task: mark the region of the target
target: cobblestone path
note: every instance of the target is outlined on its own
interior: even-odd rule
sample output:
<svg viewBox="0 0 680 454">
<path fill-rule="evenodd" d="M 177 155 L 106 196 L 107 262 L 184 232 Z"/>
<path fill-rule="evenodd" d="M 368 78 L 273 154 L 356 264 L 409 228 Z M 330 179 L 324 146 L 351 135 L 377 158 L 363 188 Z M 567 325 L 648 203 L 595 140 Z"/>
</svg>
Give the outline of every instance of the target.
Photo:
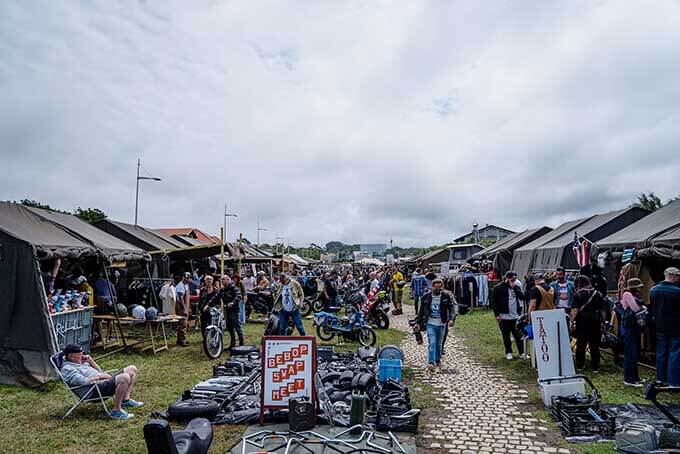
<svg viewBox="0 0 680 454">
<path fill-rule="evenodd" d="M 426 422 L 423 447 L 435 452 L 464 453 L 492 452 L 497 453 L 569 453 L 569 449 L 552 447 L 545 440 L 549 429 L 544 423 L 521 408 L 528 398 L 526 391 L 508 381 L 500 373 L 473 360 L 460 346 L 461 340 L 456 336 L 454 327 L 453 335 L 448 337 L 445 347 L 445 353 L 442 363 L 443 371 L 432 373 L 427 370 L 427 339 L 424 334 L 425 343 L 419 346 L 412 335 L 407 336 L 401 346 L 406 356 L 406 365 L 411 367 L 418 378 L 433 387 L 435 396 L 443 411 Z M 407 315 L 391 316 L 391 327 L 411 333 Z M 405 306 L 407 312 L 412 308 Z"/>
</svg>

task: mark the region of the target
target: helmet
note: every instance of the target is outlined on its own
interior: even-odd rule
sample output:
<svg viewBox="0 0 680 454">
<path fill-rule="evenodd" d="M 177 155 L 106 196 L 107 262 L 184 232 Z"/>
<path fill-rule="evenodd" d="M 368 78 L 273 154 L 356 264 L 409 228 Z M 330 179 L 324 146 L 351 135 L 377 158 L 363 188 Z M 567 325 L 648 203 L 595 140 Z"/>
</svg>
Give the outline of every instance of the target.
<svg viewBox="0 0 680 454">
<path fill-rule="evenodd" d="M 403 289 L 405 286 L 407 281 L 401 280 L 397 282 L 396 285 L 398 289 Z"/>
<path fill-rule="evenodd" d="M 146 311 L 144 307 L 140 305 L 136 305 L 138 306 L 135 306 L 132 312 L 132 315 L 135 319 L 140 320 L 145 320 L 146 315 Z"/>
<path fill-rule="evenodd" d="M 132 317 L 133 316 L 133 312 L 136 307 L 140 305 L 137 304 L 131 304 L 127 309 L 128 314 Z"/>
<path fill-rule="evenodd" d="M 146 309 L 146 320 L 156 320 L 158 316 L 158 310 L 154 307 L 148 307 L 150 308 Z"/>
<path fill-rule="evenodd" d="M 118 303 L 115 307 L 115 309 L 119 317 L 122 317 L 127 316 L 127 308 L 124 304 L 120 303 Z"/>
</svg>

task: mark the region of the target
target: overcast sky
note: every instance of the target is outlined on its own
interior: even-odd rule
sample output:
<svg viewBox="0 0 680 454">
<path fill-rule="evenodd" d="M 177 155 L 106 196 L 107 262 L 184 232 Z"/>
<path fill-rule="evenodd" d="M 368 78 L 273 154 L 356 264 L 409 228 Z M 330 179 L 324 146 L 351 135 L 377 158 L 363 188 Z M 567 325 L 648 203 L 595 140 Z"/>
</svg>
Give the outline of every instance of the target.
<svg viewBox="0 0 680 454">
<path fill-rule="evenodd" d="M 431 1 L 283 2 L 210 0 L 102 1 L 0 1 L 0 199 L 33 198 L 58 208 L 99 207 L 115 220 L 134 221 L 136 159 L 162 183 L 142 182 L 140 192 L 140 224 L 152 227 L 196 226 L 217 235 L 225 201 L 240 217 L 230 221 L 230 239 L 238 230 L 254 241 L 258 219 L 267 230 L 260 241 L 273 243 L 277 234 L 299 246 L 313 242 L 393 242 L 400 246 L 439 244 L 469 230 L 473 222 L 494 224 L 518 230 L 625 207 L 642 191 L 655 191 L 666 199 L 680 194 L 680 1 Z"/>
</svg>

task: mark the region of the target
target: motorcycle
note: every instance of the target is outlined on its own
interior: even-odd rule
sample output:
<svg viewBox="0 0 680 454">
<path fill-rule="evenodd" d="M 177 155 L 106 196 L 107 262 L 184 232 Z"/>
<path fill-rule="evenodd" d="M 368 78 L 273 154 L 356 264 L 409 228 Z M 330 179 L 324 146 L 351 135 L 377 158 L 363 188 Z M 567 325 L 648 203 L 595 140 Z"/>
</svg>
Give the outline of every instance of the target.
<svg viewBox="0 0 680 454">
<path fill-rule="evenodd" d="M 208 357 L 212 359 L 216 359 L 220 357 L 224 349 L 224 331 L 226 324 L 222 309 L 219 307 L 211 307 L 209 308 L 211 319 L 210 325 L 205 328 L 205 332 L 203 340 L 203 348 Z"/>
<path fill-rule="evenodd" d="M 302 303 L 299 307 L 302 317 L 306 317 L 312 313 L 315 307 L 317 307 L 317 300 L 319 305 L 323 306 L 323 303 L 321 301 L 321 294 L 317 294 L 315 295 L 306 295 Z"/>
<path fill-rule="evenodd" d="M 381 290 L 376 290 L 371 292 L 361 306 L 361 309 L 368 324 L 373 325 L 380 329 L 389 329 L 389 316 L 387 315 L 391 306 L 390 297 L 387 291 Z"/>
<path fill-rule="evenodd" d="M 258 314 L 266 316 L 271 312 L 273 305 L 273 298 L 271 292 L 264 290 L 259 290 L 261 291 L 247 293 L 246 310 L 246 318 L 249 319 L 253 311 Z"/>
<path fill-rule="evenodd" d="M 316 332 L 319 338 L 325 341 L 330 341 L 338 334 L 351 338 L 358 334 L 358 339 L 361 345 L 366 346 L 373 346 L 376 342 L 376 335 L 372 328 L 365 322 L 362 311 L 357 311 L 351 316 L 339 317 L 334 314 L 326 312 L 319 312 L 314 315 L 314 324 L 316 327 Z"/>
<path fill-rule="evenodd" d="M 280 330 L 279 326 L 281 309 L 280 305 L 275 305 L 270 314 L 266 325 L 264 335 L 269 336 L 280 335 Z M 291 336 L 295 328 L 294 323 L 291 316 L 288 320 L 288 326 L 286 327 L 285 336 Z"/>
</svg>

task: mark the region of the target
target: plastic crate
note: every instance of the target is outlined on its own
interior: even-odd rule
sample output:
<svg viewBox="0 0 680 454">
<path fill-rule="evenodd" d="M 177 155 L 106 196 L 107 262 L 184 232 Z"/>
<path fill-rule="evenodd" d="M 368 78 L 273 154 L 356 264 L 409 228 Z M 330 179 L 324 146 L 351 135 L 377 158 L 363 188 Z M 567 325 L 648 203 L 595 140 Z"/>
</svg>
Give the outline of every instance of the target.
<svg viewBox="0 0 680 454">
<path fill-rule="evenodd" d="M 562 418 L 563 418 L 562 413 L 564 411 L 568 414 L 574 413 L 575 414 L 587 413 L 588 408 L 592 408 L 596 411 L 600 411 L 600 404 L 601 400 L 599 397 L 591 396 L 584 396 L 581 398 L 577 398 L 573 396 L 564 397 L 558 396 L 552 396 L 551 403 L 551 415 L 556 422 L 561 422 Z"/>
<path fill-rule="evenodd" d="M 399 359 L 378 359 L 378 380 L 381 384 L 385 382 L 392 378 L 401 383 L 402 365 L 402 361 Z"/>
<path fill-rule="evenodd" d="M 92 331 L 93 315 L 93 307 L 87 307 L 72 311 L 51 314 L 52 325 L 53 325 L 58 347 L 61 351 L 67 344 L 73 343 L 78 344 L 83 348 L 84 352 L 89 353 L 90 349 L 90 340 Z"/>
<path fill-rule="evenodd" d="M 379 411 L 378 412 L 376 422 L 376 429 L 382 431 L 391 431 L 400 432 L 417 433 L 418 431 L 419 416 L 420 412 L 418 411 L 414 412 L 415 414 L 406 418 L 402 417 L 399 415 L 392 415 Z"/>
<path fill-rule="evenodd" d="M 561 422 L 560 424 L 562 431 L 565 436 L 580 436 L 599 435 L 606 438 L 610 438 L 614 436 L 616 431 L 615 419 L 605 412 L 600 410 L 599 414 L 603 421 L 596 421 L 594 417 L 588 413 L 569 413 L 563 409 Z"/>
</svg>

